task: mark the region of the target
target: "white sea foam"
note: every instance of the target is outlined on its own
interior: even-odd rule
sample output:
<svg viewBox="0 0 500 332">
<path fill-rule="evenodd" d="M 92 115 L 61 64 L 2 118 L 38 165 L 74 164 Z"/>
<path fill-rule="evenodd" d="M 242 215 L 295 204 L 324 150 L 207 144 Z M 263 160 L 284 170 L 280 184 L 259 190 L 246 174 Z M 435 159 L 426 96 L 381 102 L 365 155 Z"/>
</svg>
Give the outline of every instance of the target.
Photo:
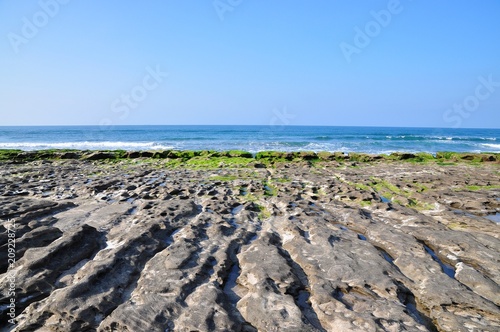
<svg viewBox="0 0 500 332">
<path fill-rule="evenodd" d="M 26 142 L 4 143 L 0 143 L 0 149 L 18 149 L 26 151 L 52 149 L 67 149 L 90 150 L 115 150 L 119 149 L 128 150 L 150 150 L 173 149 L 173 147 L 152 142 L 114 142 L 110 141 L 98 142 L 91 142 L 86 141 L 82 142 L 63 142 L 59 143 L 39 142 Z"/>
<path fill-rule="evenodd" d="M 497 149 L 500 150 L 500 144 L 480 144 L 483 146 L 489 148 Z"/>
</svg>

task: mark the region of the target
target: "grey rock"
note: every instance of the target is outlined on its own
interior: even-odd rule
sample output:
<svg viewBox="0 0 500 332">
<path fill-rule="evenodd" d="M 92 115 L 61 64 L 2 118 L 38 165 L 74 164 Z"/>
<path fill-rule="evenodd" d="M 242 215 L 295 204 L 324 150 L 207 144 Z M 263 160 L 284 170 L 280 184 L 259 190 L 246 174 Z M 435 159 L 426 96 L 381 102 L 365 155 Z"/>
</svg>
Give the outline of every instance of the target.
<svg viewBox="0 0 500 332">
<path fill-rule="evenodd" d="M 3 163 L 0 168 L 0 220 L 4 226 L 8 219 L 16 222 L 16 265 L 0 265 L 0 313 L 5 314 L 10 299 L 8 295 L 8 273 L 16 273 L 17 291 L 17 331 L 453 331 L 496 331 L 500 329 L 499 291 L 500 273 L 498 225 L 483 216 L 499 209 L 498 168 L 497 164 L 445 166 L 394 162 L 369 165 L 358 161 L 355 169 L 329 159 L 345 159 L 345 155 L 337 153 L 317 161 L 314 166 L 304 162 L 293 162 L 268 168 L 228 168 L 213 170 L 165 169 L 164 162 L 151 159 L 135 163 L 120 161 L 112 164 L 82 160 L 33 161 L 15 164 Z M 5 262 L 9 236 L 4 227 L 0 233 L 0 259 Z M 0 329 L 7 331 L 13 328 L 1 320 Z M 214 180 L 212 172 L 229 180 Z M 17 192 L 30 192 L 29 196 L 11 195 Z"/>
</svg>

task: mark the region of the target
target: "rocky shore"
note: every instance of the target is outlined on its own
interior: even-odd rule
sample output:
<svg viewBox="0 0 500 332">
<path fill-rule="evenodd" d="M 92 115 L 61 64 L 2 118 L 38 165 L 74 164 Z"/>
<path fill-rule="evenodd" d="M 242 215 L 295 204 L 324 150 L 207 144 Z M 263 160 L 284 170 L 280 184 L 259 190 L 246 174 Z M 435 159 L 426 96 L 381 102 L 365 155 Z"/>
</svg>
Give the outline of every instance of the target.
<svg viewBox="0 0 500 332">
<path fill-rule="evenodd" d="M 122 151 L 0 151 L 0 290 L 0 331 L 39 331 L 500 331 L 500 156 L 496 154 L 395 154 L 388 156 L 357 154 L 300 152 L 294 153 L 266 152 L 255 155 L 243 152 L 183 151 L 128 152 Z M 9 264 L 9 226 L 15 224 L 15 264 Z M 8 322 L 12 297 L 15 301 L 15 326 Z M 15 297 L 8 293 L 14 279 Z"/>
</svg>

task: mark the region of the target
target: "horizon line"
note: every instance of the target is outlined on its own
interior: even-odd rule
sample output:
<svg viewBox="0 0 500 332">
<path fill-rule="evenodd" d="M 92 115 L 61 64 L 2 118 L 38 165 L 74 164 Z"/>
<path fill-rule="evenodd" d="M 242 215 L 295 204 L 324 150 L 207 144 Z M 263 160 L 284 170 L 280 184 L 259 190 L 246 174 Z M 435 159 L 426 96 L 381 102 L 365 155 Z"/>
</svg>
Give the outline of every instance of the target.
<svg viewBox="0 0 500 332">
<path fill-rule="evenodd" d="M 496 130 L 500 130 L 500 128 L 476 127 L 461 127 L 457 128 L 449 127 L 417 126 L 382 126 L 376 125 L 372 126 L 366 125 L 280 125 L 280 127 L 341 127 L 364 128 L 402 128 L 425 129 L 454 129 L 458 130 L 463 129 L 477 129 Z M 114 125 L 106 130 L 113 130 L 113 127 L 149 127 L 158 126 L 171 127 L 178 126 L 187 127 L 191 126 L 204 127 L 223 127 L 221 126 L 230 127 L 240 126 L 249 127 L 253 126 L 266 127 L 271 127 L 274 125 L 250 124 L 122 124 L 118 125 Z M 96 124 L 57 124 L 51 125 L 43 124 L 41 125 L 0 125 L 0 128 L 5 127 L 99 127 L 102 125 Z"/>
</svg>

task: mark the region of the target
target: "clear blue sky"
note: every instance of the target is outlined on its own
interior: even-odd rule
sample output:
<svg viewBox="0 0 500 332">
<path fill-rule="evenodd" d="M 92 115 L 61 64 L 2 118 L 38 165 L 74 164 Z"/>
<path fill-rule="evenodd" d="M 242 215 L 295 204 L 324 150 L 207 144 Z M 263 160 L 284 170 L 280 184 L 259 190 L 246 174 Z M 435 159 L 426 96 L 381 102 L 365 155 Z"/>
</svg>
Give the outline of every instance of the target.
<svg viewBox="0 0 500 332">
<path fill-rule="evenodd" d="M 294 125 L 329 125 L 467 127 L 500 128 L 500 0 L 468 1 L 463 0 L 435 1 L 425 0 L 377 1 L 326 0 L 308 1 L 209 0 L 201 1 L 171 0 L 146 1 L 6 0 L 0 2 L 0 125 L 67 125 L 108 123 L 115 125 L 142 124 L 267 124 L 286 109 L 287 123 Z M 155 79 L 149 72 L 162 71 Z M 372 12 L 381 13 L 378 22 Z"/>
</svg>

